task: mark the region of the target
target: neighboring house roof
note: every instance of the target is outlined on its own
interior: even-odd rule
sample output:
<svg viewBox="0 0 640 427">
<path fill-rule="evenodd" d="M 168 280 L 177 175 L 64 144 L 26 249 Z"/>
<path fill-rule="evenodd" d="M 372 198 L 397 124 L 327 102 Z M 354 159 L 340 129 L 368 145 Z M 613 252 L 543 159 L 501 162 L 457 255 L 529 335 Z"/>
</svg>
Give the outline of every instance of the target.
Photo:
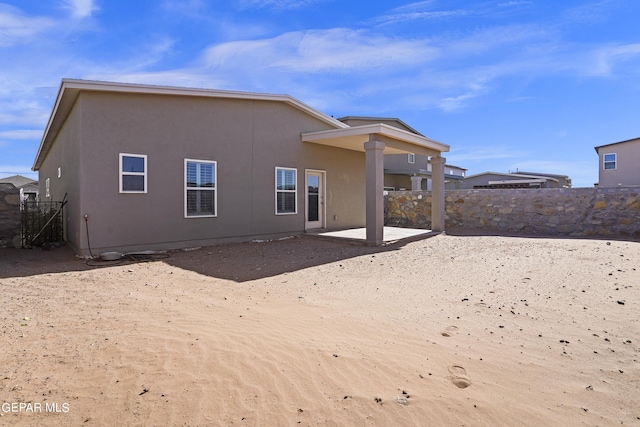
<svg viewBox="0 0 640 427">
<path fill-rule="evenodd" d="M 567 175 L 557 174 L 539 173 L 535 172 L 517 171 L 516 174 L 521 175 L 526 175 L 542 177 L 548 177 L 555 178 L 566 179 L 570 178 Z"/>
<path fill-rule="evenodd" d="M 367 116 L 346 116 L 338 119 L 340 121 L 346 123 L 350 121 L 369 121 L 373 123 L 385 123 L 393 125 L 391 123 L 395 122 L 399 124 L 411 132 L 421 136 L 425 136 L 416 130 L 405 122 L 398 118 L 373 117 Z"/>
<path fill-rule="evenodd" d="M 32 169 L 37 171 L 40 167 L 81 91 L 162 95 L 187 96 L 209 98 L 247 99 L 254 100 L 284 102 L 338 129 L 349 129 L 349 126 L 315 109 L 288 95 L 280 95 L 220 90 L 188 88 L 105 82 L 70 79 L 63 79 L 60 86 L 56 100 L 37 153 Z"/>
<path fill-rule="evenodd" d="M 0 183 L 9 183 L 14 185 L 18 189 L 27 187 L 32 186 L 36 186 L 37 190 L 38 181 L 25 177 L 21 175 L 15 175 L 7 177 L 3 178 L 0 178 Z"/>
<path fill-rule="evenodd" d="M 626 143 L 631 142 L 640 142 L 640 137 L 636 138 L 634 138 L 626 140 L 608 144 L 603 145 L 594 147 L 595 151 L 599 154 L 599 149 L 607 147 L 610 147 L 614 145 Z"/>
<path fill-rule="evenodd" d="M 551 181 L 559 182 L 558 178 L 554 178 L 554 176 L 565 177 L 562 175 L 550 175 L 552 174 L 546 175 L 539 174 L 533 175 L 529 175 L 521 173 L 514 174 L 514 173 L 487 172 L 486 172 L 481 173 L 467 176 L 466 179 L 469 179 L 482 176 L 489 175 L 493 175 L 502 176 L 515 179 L 516 178 L 525 179 L 529 179 L 538 180 L 542 178 L 546 178 Z"/>
<path fill-rule="evenodd" d="M 469 169 L 461 167 L 449 164 L 445 164 L 445 167 L 455 168 L 461 170 L 467 171 Z"/>
</svg>

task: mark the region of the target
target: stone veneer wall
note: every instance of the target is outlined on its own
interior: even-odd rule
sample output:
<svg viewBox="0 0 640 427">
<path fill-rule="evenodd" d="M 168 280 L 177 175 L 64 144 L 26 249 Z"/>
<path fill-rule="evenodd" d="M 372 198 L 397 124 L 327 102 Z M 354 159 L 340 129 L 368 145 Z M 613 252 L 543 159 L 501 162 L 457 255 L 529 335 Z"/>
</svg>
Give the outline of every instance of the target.
<svg viewBox="0 0 640 427">
<path fill-rule="evenodd" d="M 20 237 L 21 229 L 20 198 L 20 191 L 12 184 L 0 183 L 0 247 L 21 247 L 21 241 Z"/>
<path fill-rule="evenodd" d="M 536 189 L 500 189 L 450 190 L 446 191 L 445 215 L 445 228 L 503 231 L 539 235 L 589 237 L 610 237 L 615 236 L 640 238 L 640 187 L 621 187 L 616 188 Z M 394 191 L 385 196 L 385 223 L 389 225 L 423 228 L 431 228 L 431 192 Z"/>
</svg>

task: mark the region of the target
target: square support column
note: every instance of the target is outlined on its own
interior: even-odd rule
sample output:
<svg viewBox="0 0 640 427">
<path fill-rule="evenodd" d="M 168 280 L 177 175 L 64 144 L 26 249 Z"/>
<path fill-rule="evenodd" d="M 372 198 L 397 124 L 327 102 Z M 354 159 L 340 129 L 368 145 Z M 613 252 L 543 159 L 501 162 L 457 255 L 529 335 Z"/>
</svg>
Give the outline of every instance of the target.
<svg viewBox="0 0 640 427">
<path fill-rule="evenodd" d="M 379 245 L 383 243 L 384 218 L 384 197 L 383 192 L 384 170 L 384 160 L 383 151 L 385 147 L 384 143 L 375 139 L 371 134 L 369 141 L 364 144 L 366 165 L 366 241 L 368 245 Z"/>
<path fill-rule="evenodd" d="M 411 183 L 411 190 L 414 191 L 419 191 L 423 188 L 421 188 L 422 177 L 418 176 L 412 176 L 410 177 Z"/>
<path fill-rule="evenodd" d="M 440 157 L 432 157 L 430 161 L 432 168 L 432 230 L 439 232 L 445 231 L 445 193 L 444 184 L 445 180 L 444 175 L 446 158 Z"/>
</svg>

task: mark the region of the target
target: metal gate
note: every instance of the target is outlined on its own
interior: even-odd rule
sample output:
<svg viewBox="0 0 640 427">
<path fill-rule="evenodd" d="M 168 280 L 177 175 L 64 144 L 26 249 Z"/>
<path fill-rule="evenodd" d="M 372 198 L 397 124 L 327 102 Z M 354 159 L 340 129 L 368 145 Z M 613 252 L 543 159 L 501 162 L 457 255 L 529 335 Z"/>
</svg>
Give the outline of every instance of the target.
<svg viewBox="0 0 640 427">
<path fill-rule="evenodd" d="M 21 205 L 21 226 L 22 248 L 29 248 L 35 246 L 44 246 L 56 243 L 60 243 L 64 241 L 64 207 L 66 201 L 59 202 L 45 201 L 24 201 Z"/>
</svg>

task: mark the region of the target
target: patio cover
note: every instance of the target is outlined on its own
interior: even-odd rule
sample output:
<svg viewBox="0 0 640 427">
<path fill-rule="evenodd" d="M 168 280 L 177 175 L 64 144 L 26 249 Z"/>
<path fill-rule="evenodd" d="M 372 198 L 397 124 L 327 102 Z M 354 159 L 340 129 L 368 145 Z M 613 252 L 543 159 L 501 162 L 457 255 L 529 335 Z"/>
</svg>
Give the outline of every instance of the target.
<svg viewBox="0 0 640 427">
<path fill-rule="evenodd" d="M 384 154 L 391 154 L 412 153 L 430 156 L 432 165 L 432 231 L 444 231 L 444 167 L 446 159 L 441 154 L 449 151 L 449 146 L 422 136 L 385 124 L 379 123 L 367 125 L 329 130 L 302 134 L 302 141 L 347 149 L 366 153 L 366 242 L 371 245 L 379 245 L 383 243 L 384 223 L 383 189 L 384 173 Z"/>
</svg>

